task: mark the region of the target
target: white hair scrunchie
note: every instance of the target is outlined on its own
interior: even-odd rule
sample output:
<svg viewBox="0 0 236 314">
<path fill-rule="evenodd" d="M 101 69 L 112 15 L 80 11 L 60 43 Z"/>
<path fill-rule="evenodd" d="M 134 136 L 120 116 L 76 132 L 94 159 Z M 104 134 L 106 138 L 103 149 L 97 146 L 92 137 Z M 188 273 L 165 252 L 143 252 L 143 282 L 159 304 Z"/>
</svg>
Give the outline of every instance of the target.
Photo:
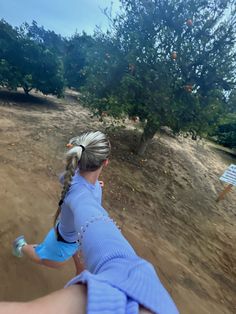
<svg viewBox="0 0 236 314">
<path fill-rule="evenodd" d="M 77 157 L 77 159 L 76 161 L 76 159 L 74 157 L 72 162 L 73 163 L 73 167 L 76 169 L 78 165 L 77 166 L 77 161 L 78 159 L 78 161 L 81 159 L 82 153 L 84 150 L 83 146 L 75 146 L 69 150 L 66 154 L 68 156 L 73 156 L 73 155 Z"/>
</svg>

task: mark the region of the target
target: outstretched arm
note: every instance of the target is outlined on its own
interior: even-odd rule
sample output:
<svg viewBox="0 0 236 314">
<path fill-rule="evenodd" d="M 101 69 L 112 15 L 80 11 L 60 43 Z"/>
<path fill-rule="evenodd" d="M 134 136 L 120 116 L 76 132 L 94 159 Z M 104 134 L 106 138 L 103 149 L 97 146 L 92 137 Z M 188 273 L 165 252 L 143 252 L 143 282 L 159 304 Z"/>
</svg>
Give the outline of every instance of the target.
<svg viewBox="0 0 236 314">
<path fill-rule="evenodd" d="M 0 302 L 0 314 L 63 314 L 85 314 L 87 305 L 87 287 L 82 284 L 77 285 L 73 285 L 61 290 L 57 291 L 45 296 L 29 302 Z M 140 306 L 139 314 L 154 314 L 149 311 L 141 307 Z"/>
<path fill-rule="evenodd" d="M 28 302 L 0 302 L 0 314 L 55 314 L 86 314 L 86 307 L 87 295 L 86 286 L 82 285 L 74 285 L 69 287 L 55 292 L 38 299 Z"/>
</svg>

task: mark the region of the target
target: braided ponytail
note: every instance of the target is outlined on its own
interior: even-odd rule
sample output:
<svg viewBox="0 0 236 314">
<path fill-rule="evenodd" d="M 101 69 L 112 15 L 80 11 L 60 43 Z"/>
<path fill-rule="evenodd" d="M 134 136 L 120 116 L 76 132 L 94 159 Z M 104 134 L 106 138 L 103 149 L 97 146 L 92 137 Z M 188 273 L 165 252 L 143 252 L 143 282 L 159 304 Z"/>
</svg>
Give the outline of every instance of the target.
<svg viewBox="0 0 236 314">
<path fill-rule="evenodd" d="M 59 217 L 61 210 L 61 206 L 67 193 L 69 190 L 71 183 L 72 177 L 73 177 L 78 166 L 78 163 L 81 157 L 82 151 L 82 147 L 78 146 L 77 146 L 68 151 L 66 157 L 66 170 L 64 174 L 64 182 L 63 187 L 61 192 L 61 196 L 60 200 L 58 204 L 58 208 L 55 214 L 54 219 L 54 226 L 56 225 L 58 217 Z"/>
</svg>

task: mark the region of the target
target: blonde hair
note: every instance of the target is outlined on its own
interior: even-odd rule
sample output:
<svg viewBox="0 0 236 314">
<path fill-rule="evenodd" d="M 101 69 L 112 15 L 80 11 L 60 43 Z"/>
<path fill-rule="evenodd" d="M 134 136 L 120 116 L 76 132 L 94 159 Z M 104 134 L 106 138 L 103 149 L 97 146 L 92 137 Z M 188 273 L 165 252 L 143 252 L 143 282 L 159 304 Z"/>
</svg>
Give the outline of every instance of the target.
<svg viewBox="0 0 236 314">
<path fill-rule="evenodd" d="M 65 168 L 63 187 L 61 193 L 61 198 L 58 205 L 58 208 L 54 217 L 54 225 L 55 225 L 60 214 L 62 205 L 66 195 L 70 188 L 71 182 L 76 170 L 83 171 L 95 171 L 101 167 L 103 162 L 109 157 L 110 151 L 110 143 L 106 135 L 99 131 L 94 132 L 90 132 L 84 133 L 79 136 L 72 138 L 69 142 L 69 146 L 71 147 L 66 154 L 66 170 Z"/>
</svg>

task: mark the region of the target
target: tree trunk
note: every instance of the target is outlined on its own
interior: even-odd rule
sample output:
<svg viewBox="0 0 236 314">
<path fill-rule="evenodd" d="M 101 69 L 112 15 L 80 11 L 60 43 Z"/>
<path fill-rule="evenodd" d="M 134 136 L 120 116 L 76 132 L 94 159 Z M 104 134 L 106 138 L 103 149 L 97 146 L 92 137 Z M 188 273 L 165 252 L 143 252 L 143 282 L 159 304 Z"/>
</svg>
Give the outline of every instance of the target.
<svg viewBox="0 0 236 314">
<path fill-rule="evenodd" d="M 140 143 L 138 149 L 137 153 L 139 156 L 143 156 L 146 150 L 149 145 L 150 141 L 151 143 L 151 138 L 147 139 L 146 137 L 145 139 L 144 132 L 141 137 Z"/>
<path fill-rule="evenodd" d="M 149 120 L 148 120 L 144 128 L 144 131 L 141 137 L 140 143 L 138 148 L 137 153 L 139 156 L 143 156 L 146 150 L 152 139 L 159 128 L 159 123 L 156 121 L 152 121 L 151 119 Z"/>
<path fill-rule="evenodd" d="M 23 87 L 25 94 L 27 94 L 28 96 L 29 93 L 32 89 L 33 88 Z"/>
</svg>

